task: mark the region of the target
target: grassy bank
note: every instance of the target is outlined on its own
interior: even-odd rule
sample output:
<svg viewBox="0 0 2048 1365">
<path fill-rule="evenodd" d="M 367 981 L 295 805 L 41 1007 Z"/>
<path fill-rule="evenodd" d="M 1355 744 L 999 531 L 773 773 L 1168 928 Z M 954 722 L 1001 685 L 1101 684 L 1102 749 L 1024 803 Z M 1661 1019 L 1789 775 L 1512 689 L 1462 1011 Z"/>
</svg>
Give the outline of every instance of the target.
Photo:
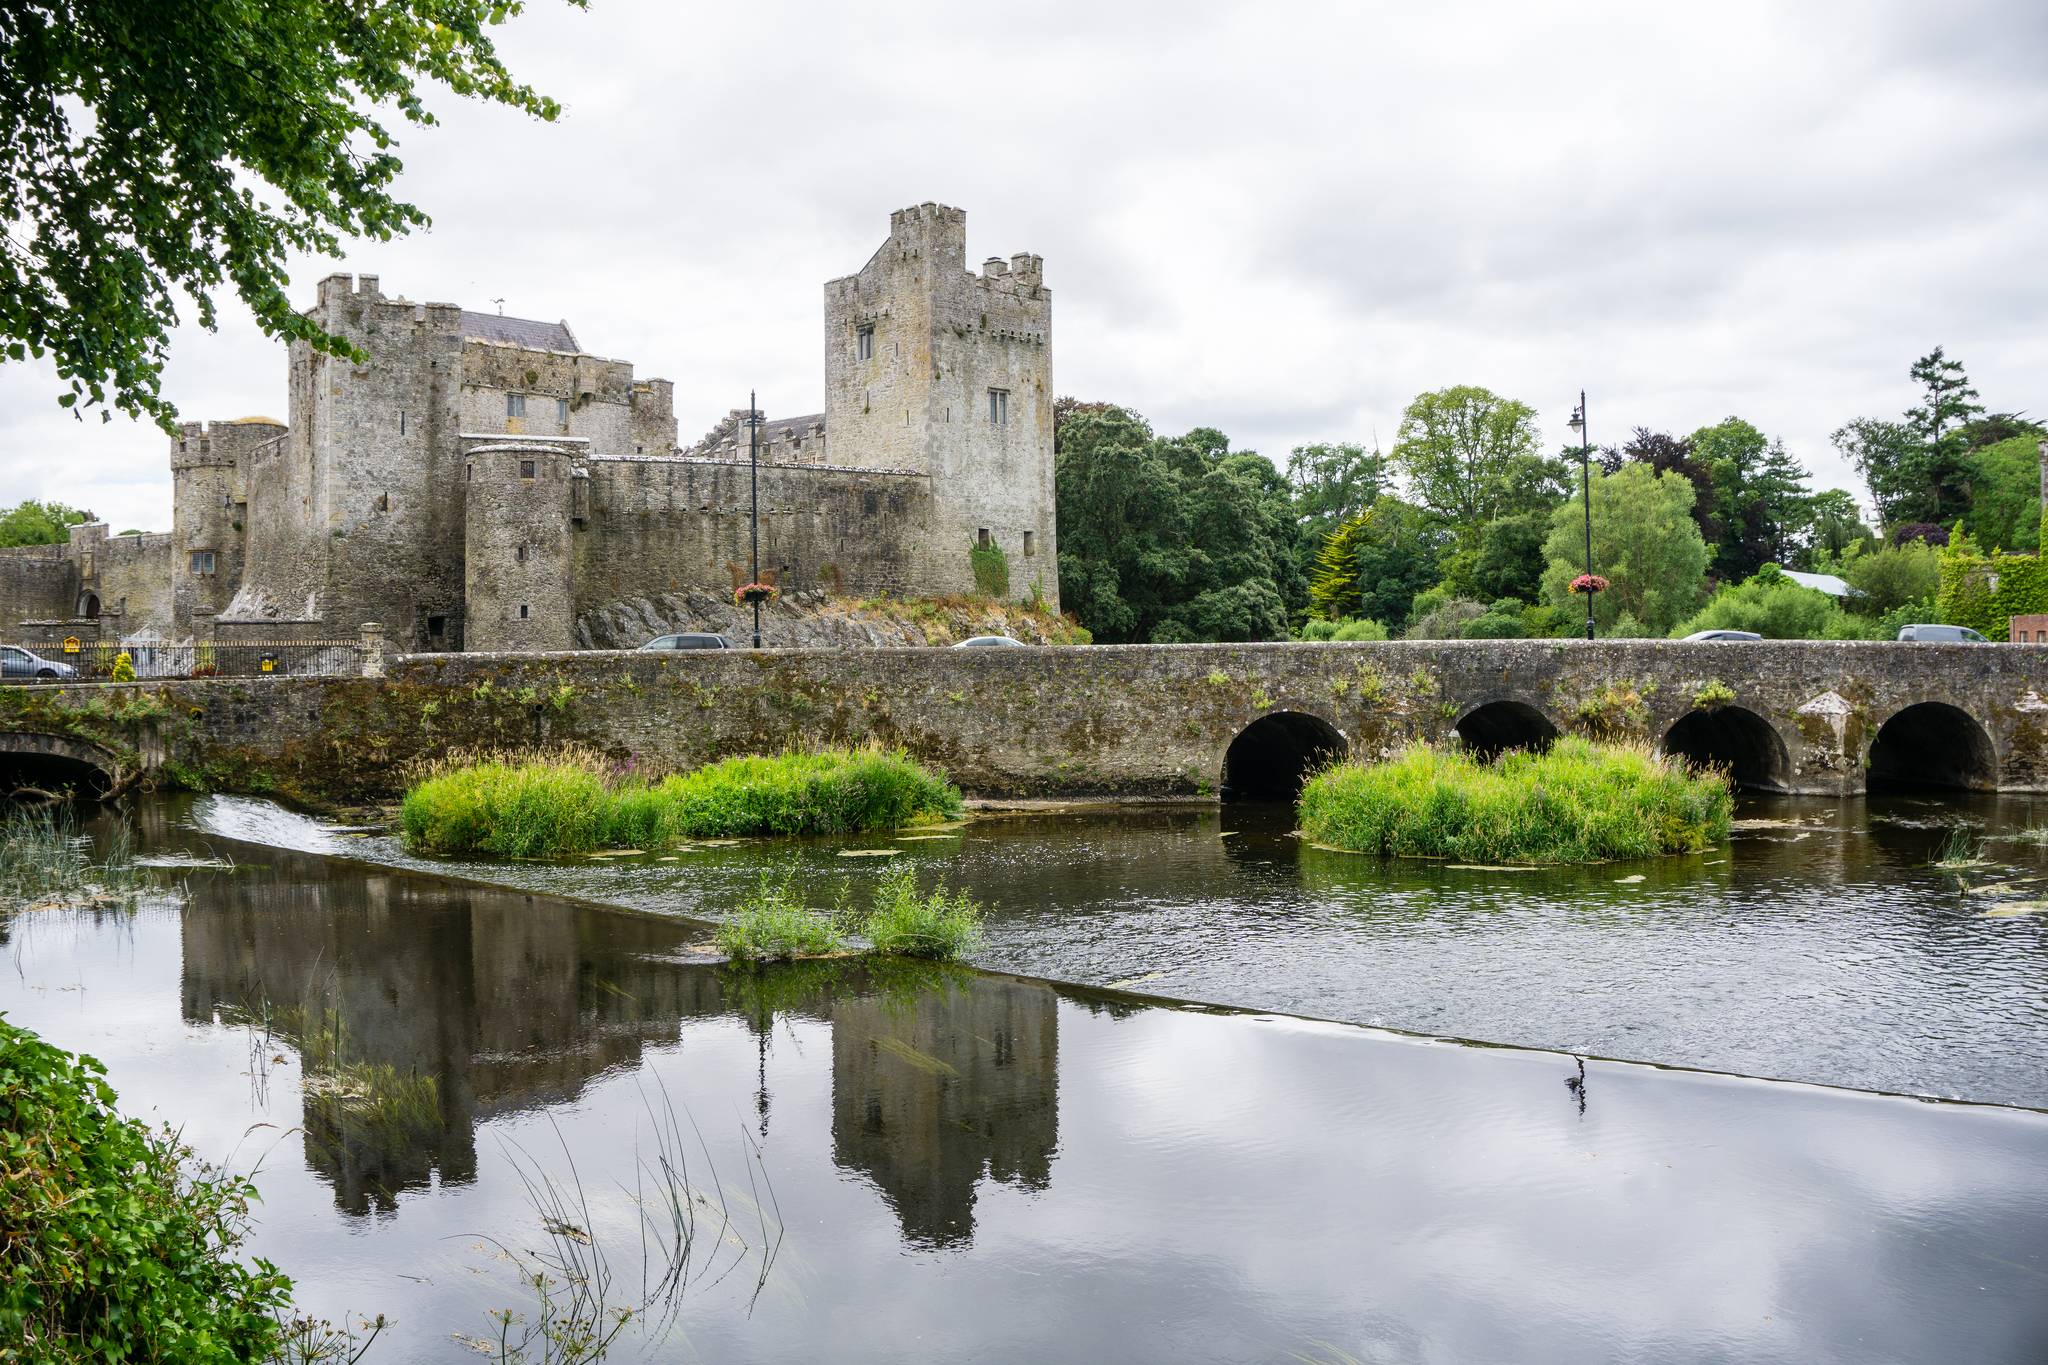
<svg viewBox="0 0 2048 1365">
<path fill-rule="evenodd" d="M 1733 800 L 1725 780 L 1655 759 L 1644 748 L 1595 744 L 1579 738 L 1564 738 L 1544 753 L 1512 752 L 1489 764 L 1464 753 L 1414 745 L 1387 763 L 1333 767 L 1312 779 L 1302 793 L 1299 810 L 1302 832 L 1316 843 L 1353 851 L 1487 863 L 1555 864 L 1644 857 L 1703 849 L 1727 838 Z"/>
<path fill-rule="evenodd" d="M 608 848 L 657 849 L 688 838 L 878 832 L 956 817 L 962 809 L 961 795 L 942 775 L 921 767 L 900 750 L 836 749 L 818 753 L 735 758 L 655 781 L 609 770 L 597 756 L 582 752 L 527 759 L 489 759 L 434 772 L 411 787 L 401 804 L 401 824 L 408 847 L 428 854 L 550 858 Z"/>
</svg>

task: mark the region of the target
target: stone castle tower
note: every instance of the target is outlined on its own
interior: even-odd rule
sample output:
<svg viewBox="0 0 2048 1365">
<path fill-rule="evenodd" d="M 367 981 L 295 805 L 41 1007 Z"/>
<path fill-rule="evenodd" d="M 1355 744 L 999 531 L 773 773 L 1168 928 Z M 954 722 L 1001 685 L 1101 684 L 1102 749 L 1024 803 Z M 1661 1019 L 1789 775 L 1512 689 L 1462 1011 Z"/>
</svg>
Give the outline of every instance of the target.
<svg viewBox="0 0 2048 1365">
<path fill-rule="evenodd" d="M 965 214 L 959 209 L 928 203 L 892 214 L 890 236 L 861 271 L 825 286 L 826 459 L 916 471 L 932 478 L 935 537 L 957 544 L 996 544 L 1006 553 L 1013 592 L 1037 582 L 1047 601 L 1057 601 L 1057 582 L 1052 450 L 1053 414 L 1049 297 L 1038 255 L 988 259 L 977 276 L 966 269 Z M 970 570 L 940 590 L 971 593 L 975 586 Z"/>
</svg>

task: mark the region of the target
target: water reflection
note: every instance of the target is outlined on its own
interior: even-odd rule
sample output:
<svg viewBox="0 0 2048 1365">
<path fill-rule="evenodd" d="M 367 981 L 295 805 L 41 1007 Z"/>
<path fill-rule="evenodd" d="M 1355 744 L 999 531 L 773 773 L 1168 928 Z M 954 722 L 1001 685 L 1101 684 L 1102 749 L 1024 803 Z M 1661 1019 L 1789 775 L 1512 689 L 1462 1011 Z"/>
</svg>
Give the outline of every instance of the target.
<svg viewBox="0 0 2048 1365">
<path fill-rule="evenodd" d="M 974 972 L 830 962 L 755 975 L 693 960 L 693 926 L 308 856 L 222 845 L 238 867 L 189 869 L 187 904 L 148 906 L 129 920 L 47 915 L 16 937 L 0 1009 L 58 1043 L 100 1054 L 130 1111 L 175 1121 L 208 1156 L 234 1151 L 254 1120 L 290 1127 L 304 1086 L 307 1140 L 277 1143 L 264 1163 L 256 1251 L 293 1271 L 312 1310 L 388 1312 L 398 1325 L 378 1350 L 397 1360 L 452 1359 L 451 1339 L 515 1300 L 477 1247 L 482 1237 L 529 1246 L 535 1224 L 521 1170 L 576 1177 L 596 1234 L 626 1266 L 640 1218 L 649 1100 L 673 1099 L 706 1149 L 694 1177 L 774 1260 L 696 1282 L 651 1359 L 880 1361 L 933 1353 L 985 1360 L 1901 1361 L 2037 1361 L 2048 1335 L 2048 1117 L 1929 1104 L 1515 1051 L 1404 1040 L 1343 1026 L 1140 1004 L 1126 997 Z M 354 1086 L 376 1067 L 434 1104 L 366 1108 Z M 248 1042 L 267 1017 L 281 1061 L 267 1099 Z M 1206 844 L 1201 865 L 1215 878 L 1277 875 Z"/>
<path fill-rule="evenodd" d="M 592 1078 L 638 1062 L 647 1046 L 674 1043 L 683 1021 L 737 1014 L 768 1050 L 779 1016 L 821 1020 L 831 1029 L 833 1158 L 876 1185 L 913 1246 L 944 1247 L 971 1238 L 976 1185 L 986 1177 L 1036 1191 L 1046 1185 L 1058 1136 L 1056 995 L 1045 984 L 993 979 L 966 990 L 959 969 L 825 962 L 755 973 L 683 961 L 690 935 L 677 923 L 538 903 L 535 897 L 386 874 L 329 878 L 324 861 L 278 852 L 266 877 L 208 875 L 191 880 L 191 905 L 179 921 L 184 1019 L 266 1031 L 297 1049 L 309 1075 L 303 1121 L 307 1162 L 333 1184 L 337 1205 L 353 1215 L 392 1210 L 401 1191 L 475 1179 L 477 1126 L 495 1115 L 572 1102 Z M 404 1095 L 430 1091 L 432 1104 L 393 1103 L 393 1085 Z M 764 1082 L 756 1101 L 765 1134 L 771 1101 Z"/>
</svg>

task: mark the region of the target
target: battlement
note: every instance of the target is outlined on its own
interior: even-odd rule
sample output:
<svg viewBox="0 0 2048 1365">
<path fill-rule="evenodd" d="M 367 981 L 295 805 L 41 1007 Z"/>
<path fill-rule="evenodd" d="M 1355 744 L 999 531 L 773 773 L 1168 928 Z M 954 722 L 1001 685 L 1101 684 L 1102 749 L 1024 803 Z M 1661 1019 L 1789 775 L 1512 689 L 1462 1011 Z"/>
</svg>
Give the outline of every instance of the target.
<svg viewBox="0 0 2048 1365">
<path fill-rule="evenodd" d="M 891 230 L 892 236 L 901 230 L 929 224 L 964 226 L 965 212 L 961 209 L 928 201 L 922 204 L 891 212 Z"/>
<path fill-rule="evenodd" d="M 214 467 L 233 467 L 259 447 L 284 440 L 288 433 L 286 424 L 265 416 L 252 416 L 243 418 L 184 422 L 180 424 L 179 435 L 171 440 L 170 461 L 174 470 Z"/>
<path fill-rule="evenodd" d="M 322 278 L 316 288 L 317 304 L 325 305 L 350 297 L 365 300 L 382 299 L 379 276 L 367 274 L 357 277 L 345 272 L 336 272 Z"/>
</svg>

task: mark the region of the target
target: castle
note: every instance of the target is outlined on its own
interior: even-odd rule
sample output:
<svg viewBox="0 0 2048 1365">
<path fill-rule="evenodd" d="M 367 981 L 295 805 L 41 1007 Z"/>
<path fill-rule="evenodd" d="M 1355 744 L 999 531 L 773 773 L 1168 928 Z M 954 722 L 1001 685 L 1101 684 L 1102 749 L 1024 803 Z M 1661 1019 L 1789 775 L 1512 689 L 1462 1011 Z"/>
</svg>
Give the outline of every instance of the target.
<svg viewBox="0 0 2048 1365">
<path fill-rule="evenodd" d="M 103 523 L 74 528 L 68 545 L 0 549 L 0 618 L 23 639 L 88 632 L 102 639 L 347 638 L 372 621 L 402 650 L 536 650 L 572 648 L 579 618 L 625 599 L 698 588 L 729 594 L 748 571 L 750 540 L 749 412 L 735 409 L 692 447 L 678 447 L 672 384 L 584 350 L 570 327 L 386 296 L 374 275 L 326 277 L 308 317 L 369 356 L 360 364 L 290 344 L 287 425 L 262 417 L 186 424 L 172 444 L 173 526 L 168 534 L 111 536 Z M 973 551 L 1002 550 L 1009 596 L 1057 605 L 1050 308 L 1039 256 L 1022 254 L 966 269 L 964 212 L 930 203 L 892 213 L 888 238 L 859 271 L 824 285 L 825 411 L 771 422 L 758 415 L 761 573 L 784 590 L 908 596 L 976 592 Z"/>
</svg>

